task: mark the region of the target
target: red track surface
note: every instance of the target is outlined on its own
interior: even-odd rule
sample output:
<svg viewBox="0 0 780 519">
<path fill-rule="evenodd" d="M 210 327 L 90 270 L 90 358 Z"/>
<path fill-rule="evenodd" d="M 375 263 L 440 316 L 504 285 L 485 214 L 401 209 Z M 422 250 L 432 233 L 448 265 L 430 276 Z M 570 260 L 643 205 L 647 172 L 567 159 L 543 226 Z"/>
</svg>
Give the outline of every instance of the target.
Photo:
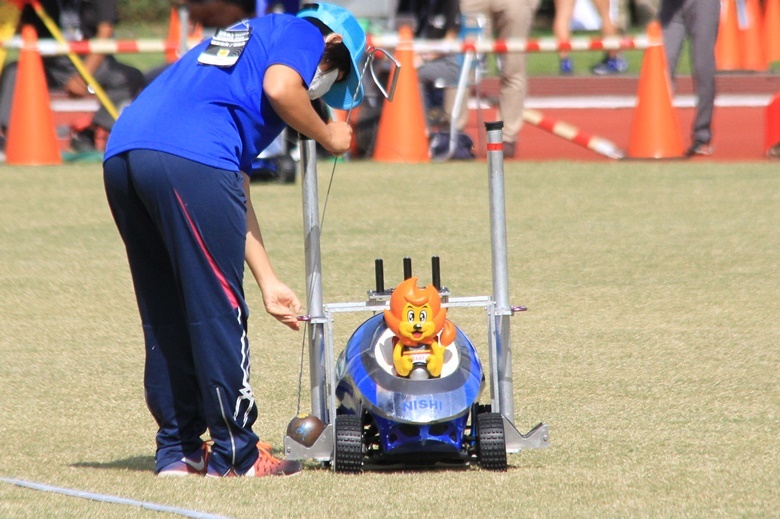
<svg viewBox="0 0 780 519">
<path fill-rule="evenodd" d="M 713 123 L 713 138 L 714 154 L 708 158 L 698 157 L 694 160 L 741 161 L 764 161 L 765 107 L 726 107 L 716 106 Z M 556 108 L 539 110 L 545 117 L 567 122 L 587 134 L 604 138 L 625 150 L 630 144 L 634 108 Z M 529 82 L 529 95 L 536 98 L 551 96 L 561 97 L 606 96 L 631 96 L 637 93 L 638 77 L 634 76 L 614 77 L 574 77 L 570 78 L 548 77 L 532 78 Z M 604 161 L 613 160 L 526 123 L 521 132 L 516 160 L 581 160 Z M 734 74 L 716 76 L 718 95 L 771 95 L 780 92 L 780 76 L 773 74 Z M 677 108 L 677 114 L 684 147 L 689 146 L 691 125 L 694 114 L 694 108 Z M 472 110 L 467 131 L 479 146 L 478 155 L 484 157 L 484 137 L 477 135 L 484 132 L 480 127 L 478 114 Z M 498 86 L 496 81 L 487 80 L 480 87 L 483 96 L 489 100 L 497 97 Z M 682 77 L 677 80 L 677 93 L 683 95 L 692 93 L 691 77 Z M 493 108 L 481 112 L 482 122 L 494 120 L 498 117 Z"/>
<path fill-rule="evenodd" d="M 738 161 L 764 161 L 765 107 L 722 107 L 716 106 L 713 124 L 713 138 L 714 154 L 709 158 L 698 157 L 693 160 Z M 540 108 L 544 117 L 568 123 L 590 136 L 597 136 L 611 141 L 619 148 L 625 150 L 630 144 L 634 108 Z M 638 76 L 627 76 L 613 77 L 576 76 L 572 77 L 534 77 L 529 80 L 529 95 L 533 98 L 584 98 L 587 105 L 587 96 L 631 96 L 637 93 Z M 566 160 L 609 161 L 613 160 L 526 123 L 520 134 L 518 150 L 514 160 Z M 732 74 L 716 76 L 718 95 L 757 95 L 770 96 L 780 91 L 780 74 Z M 470 134 L 477 145 L 478 157 L 485 157 L 484 122 L 493 121 L 498 117 L 494 107 L 480 111 L 472 110 L 466 132 Z M 693 108 L 678 108 L 677 112 L 684 148 L 689 145 L 691 123 L 694 113 Z M 64 129 L 78 119 L 88 121 L 92 114 L 79 112 L 55 113 L 55 124 Z M 496 100 L 498 91 L 497 79 L 487 79 L 480 84 L 480 96 L 488 100 Z M 688 95 L 693 91 L 690 77 L 680 77 L 677 82 L 677 94 Z M 60 147 L 65 150 L 69 140 L 67 135 L 61 135 Z M 55 93 L 55 97 L 64 97 Z"/>
<path fill-rule="evenodd" d="M 732 108 L 716 107 L 713 123 L 713 155 L 708 158 L 696 158 L 696 160 L 755 161 L 764 160 L 764 107 L 740 107 Z M 545 116 L 566 122 L 589 134 L 608 139 L 624 150 L 629 147 L 634 110 L 629 108 L 601 109 L 546 109 L 540 110 Z M 515 160 L 574 160 L 607 161 L 613 160 L 526 123 L 520 133 L 518 150 Z M 694 112 L 693 108 L 678 108 L 677 112 L 684 147 L 688 147 L 691 124 Z M 478 155 L 484 158 L 484 137 L 477 138 L 477 114 L 472 112 L 467 131 L 480 146 Z M 483 121 L 490 121 L 497 119 L 496 110 L 482 110 Z"/>
</svg>

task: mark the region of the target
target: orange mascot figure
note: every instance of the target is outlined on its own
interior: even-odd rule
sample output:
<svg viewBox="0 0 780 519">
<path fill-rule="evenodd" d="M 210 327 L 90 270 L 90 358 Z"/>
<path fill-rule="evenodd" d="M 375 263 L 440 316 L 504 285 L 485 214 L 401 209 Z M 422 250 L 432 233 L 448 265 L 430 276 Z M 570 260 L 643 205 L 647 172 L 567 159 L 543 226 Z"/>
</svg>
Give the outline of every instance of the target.
<svg viewBox="0 0 780 519">
<path fill-rule="evenodd" d="M 396 372 L 403 377 L 409 376 L 415 364 L 422 357 L 427 357 L 425 362 L 428 373 L 433 377 L 439 377 L 442 371 L 445 348 L 455 340 L 456 329 L 453 323 L 446 319 L 446 309 L 442 308 L 440 295 L 433 285 L 429 285 L 423 290 L 417 286 L 418 277 L 411 277 L 398 285 L 392 293 L 390 300 L 390 309 L 384 311 L 384 320 L 388 327 L 395 335 L 393 339 L 393 361 Z"/>
</svg>

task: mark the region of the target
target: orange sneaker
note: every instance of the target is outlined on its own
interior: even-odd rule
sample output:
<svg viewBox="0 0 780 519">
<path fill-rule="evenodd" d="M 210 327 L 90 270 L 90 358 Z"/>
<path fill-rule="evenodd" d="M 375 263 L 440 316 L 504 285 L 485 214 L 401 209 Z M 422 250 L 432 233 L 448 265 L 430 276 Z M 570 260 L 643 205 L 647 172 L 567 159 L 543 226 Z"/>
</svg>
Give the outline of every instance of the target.
<svg viewBox="0 0 780 519">
<path fill-rule="evenodd" d="M 262 442 L 258 442 L 257 446 L 259 455 L 257 459 L 250 469 L 239 477 L 259 477 L 273 475 L 284 476 L 288 476 L 296 474 L 302 471 L 303 467 L 301 463 L 297 461 L 278 459 L 271 454 L 272 445 Z M 209 468 L 207 473 L 207 477 L 236 477 L 238 476 L 233 469 L 230 469 L 227 474 L 222 475 Z"/>
<path fill-rule="evenodd" d="M 271 453 L 271 445 L 261 442 L 257 445 L 259 453 L 258 459 L 244 476 L 249 477 L 257 477 L 271 475 L 278 475 L 287 476 L 296 474 L 302 471 L 302 465 L 300 462 L 291 460 L 282 460 L 275 457 Z"/>
</svg>

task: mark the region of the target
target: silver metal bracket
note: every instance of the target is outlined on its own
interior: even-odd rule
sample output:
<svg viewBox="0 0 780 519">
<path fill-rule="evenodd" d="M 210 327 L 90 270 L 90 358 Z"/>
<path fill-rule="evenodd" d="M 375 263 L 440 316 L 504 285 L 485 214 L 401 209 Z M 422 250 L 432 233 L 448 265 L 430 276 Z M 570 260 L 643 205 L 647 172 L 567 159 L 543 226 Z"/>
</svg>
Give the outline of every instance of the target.
<svg viewBox="0 0 780 519">
<path fill-rule="evenodd" d="M 309 448 L 301 444 L 289 436 L 284 436 L 285 459 L 296 460 L 313 459 L 323 462 L 331 460 L 334 452 L 334 424 L 328 424 L 314 443 Z"/>
<path fill-rule="evenodd" d="M 505 443 L 507 453 L 516 453 L 526 449 L 533 449 L 546 448 L 550 446 L 550 435 L 548 425 L 543 423 L 538 424 L 525 435 L 521 434 L 509 420 L 504 416 L 502 416 L 503 420 Z"/>
</svg>

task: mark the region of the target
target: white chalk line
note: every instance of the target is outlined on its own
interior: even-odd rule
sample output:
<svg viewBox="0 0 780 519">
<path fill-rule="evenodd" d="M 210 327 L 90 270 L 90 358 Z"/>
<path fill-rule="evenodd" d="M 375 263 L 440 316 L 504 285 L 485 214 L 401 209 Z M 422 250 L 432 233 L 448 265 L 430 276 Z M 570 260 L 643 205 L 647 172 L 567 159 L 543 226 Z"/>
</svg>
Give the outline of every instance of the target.
<svg viewBox="0 0 780 519">
<path fill-rule="evenodd" d="M 0 477 L 1 481 L 21 487 L 47 492 L 59 494 L 101 502 L 131 506 L 154 511 L 172 513 L 187 517 L 198 519 L 230 519 L 224 516 L 221 516 L 148 502 L 133 500 L 110 495 L 100 494 L 65 488 L 52 486 L 38 483 L 15 479 Z"/>
</svg>

